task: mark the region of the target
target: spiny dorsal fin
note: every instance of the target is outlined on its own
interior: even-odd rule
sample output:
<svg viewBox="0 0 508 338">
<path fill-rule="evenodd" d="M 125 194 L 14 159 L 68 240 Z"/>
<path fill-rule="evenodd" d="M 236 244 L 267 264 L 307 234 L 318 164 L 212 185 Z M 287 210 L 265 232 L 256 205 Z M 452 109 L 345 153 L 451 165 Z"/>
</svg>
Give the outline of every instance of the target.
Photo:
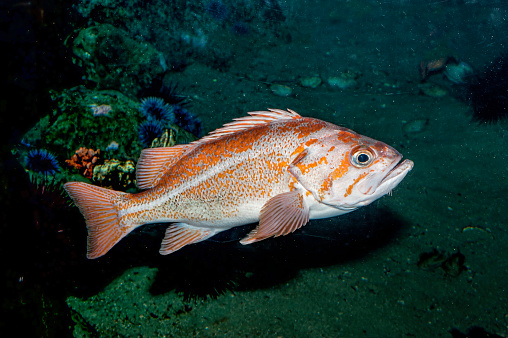
<svg viewBox="0 0 508 338">
<path fill-rule="evenodd" d="M 141 153 L 137 164 L 136 175 L 137 184 L 140 189 L 148 189 L 156 186 L 162 177 L 173 164 L 177 162 L 189 147 L 189 145 L 178 145 L 172 147 L 152 148 L 144 149 Z"/>
<path fill-rule="evenodd" d="M 276 120 L 295 119 L 301 118 L 301 116 L 293 110 L 289 109 L 287 111 L 279 109 L 267 109 L 270 111 L 260 111 L 248 112 L 249 116 L 234 119 L 234 121 L 226 124 L 223 127 L 211 132 L 206 136 L 199 140 L 192 143 L 203 143 L 220 138 L 226 135 L 232 134 L 258 126 L 268 124 Z"/>
</svg>

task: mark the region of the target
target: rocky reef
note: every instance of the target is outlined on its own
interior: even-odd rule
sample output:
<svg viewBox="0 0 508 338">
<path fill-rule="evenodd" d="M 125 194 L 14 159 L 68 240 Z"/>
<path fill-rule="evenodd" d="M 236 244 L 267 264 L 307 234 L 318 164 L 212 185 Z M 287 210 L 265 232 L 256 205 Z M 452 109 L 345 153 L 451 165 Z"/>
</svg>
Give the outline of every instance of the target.
<svg viewBox="0 0 508 338">
<path fill-rule="evenodd" d="M 64 183 L 69 180 L 90 181 L 100 185 L 121 190 L 135 190 L 135 164 L 143 147 L 138 135 L 138 126 L 144 118 L 139 111 L 140 102 L 116 90 L 92 90 L 82 86 L 72 88 L 52 92 L 54 110 L 42 119 L 24 135 L 20 144 L 13 150 L 20 162 L 36 181 L 43 182 L 49 180 L 55 183 Z M 50 164 L 58 168 L 53 170 L 45 169 L 46 174 L 40 174 L 28 156 L 38 149 L 46 149 L 52 155 Z M 180 143 L 189 143 L 197 138 L 177 125 L 170 125 L 173 131 L 171 144 L 165 143 L 169 146 Z"/>
<path fill-rule="evenodd" d="M 132 38 L 125 31 L 110 24 L 97 24 L 80 30 L 73 42 L 74 62 L 83 68 L 86 73 L 86 80 L 94 84 L 97 89 L 113 88 L 125 94 L 135 94 L 138 89 L 150 85 L 153 78 L 162 74 L 168 69 L 163 55 L 154 48 L 151 44 L 143 43 Z"/>
</svg>

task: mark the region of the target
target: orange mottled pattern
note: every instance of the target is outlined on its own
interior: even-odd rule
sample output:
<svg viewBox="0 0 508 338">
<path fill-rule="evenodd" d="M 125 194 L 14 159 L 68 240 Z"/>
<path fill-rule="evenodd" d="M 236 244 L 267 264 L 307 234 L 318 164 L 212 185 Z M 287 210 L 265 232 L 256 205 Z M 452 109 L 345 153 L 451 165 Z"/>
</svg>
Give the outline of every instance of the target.
<svg viewBox="0 0 508 338">
<path fill-rule="evenodd" d="M 390 146 L 347 129 L 316 119 L 303 117 L 291 110 L 270 109 L 266 111 L 250 112 L 248 116 L 238 118 L 197 141 L 169 148 L 146 149 L 140 155 L 136 176 L 139 188 L 148 190 L 134 194 L 115 191 L 80 182 L 67 182 L 64 187 L 84 216 L 88 227 L 87 258 L 96 258 L 102 256 L 127 234 L 138 226 L 148 223 L 172 223 L 167 229 L 159 251 L 163 255 L 170 254 L 186 245 L 205 240 L 219 232 L 238 226 L 260 222 L 243 240 L 241 244 L 250 244 L 270 237 L 286 235 L 302 227 L 311 219 L 332 217 L 344 214 L 366 205 L 390 192 L 407 174 L 413 167 L 413 162 L 407 159 L 401 163 L 402 155 Z"/>
<path fill-rule="evenodd" d="M 349 157 L 349 152 L 346 152 L 346 156 L 340 161 L 340 163 L 337 168 L 334 169 L 323 182 L 319 191 L 320 196 L 323 196 L 331 187 L 333 181 L 336 180 L 341 177 L 348 171 L 350 164 L 348 159 Z"/>
<path fill-rule="evenodd" d="M 127 202 L 122 207 L 129 210 L 123 217 L 122 221 L 132 221 L 132 217 L 137 218 L 134 223 L 141 224 L 162 219 L 170 219 L 174 221 L 184 220 L 190 224 L 221 224 L 227 227 L 228 219 L 232 220 L 254 203 L 262 204 L 275 195 L 291 190 L 295 180 L 287 170 L 289 165 L 308 144 L 312 144 L 317 139 L 345 129 L 320 120 L 309 118 L 301 118 L 290 120 L 280 120 L 244 130 L 240 132 L 223 136 L 219 139 L 200 144 L 183 157 L 171 167 L 156 187 L 141 193 L 126 196 Z M 354 139 L 354 135 L 348 131 L 345 136 L 347 141 Z M 259 216 L 259 210 L 252 210 L 253 221 Z M 324 157 L 310 167 L 325 163 L 327 159 Z"/>
</svg>

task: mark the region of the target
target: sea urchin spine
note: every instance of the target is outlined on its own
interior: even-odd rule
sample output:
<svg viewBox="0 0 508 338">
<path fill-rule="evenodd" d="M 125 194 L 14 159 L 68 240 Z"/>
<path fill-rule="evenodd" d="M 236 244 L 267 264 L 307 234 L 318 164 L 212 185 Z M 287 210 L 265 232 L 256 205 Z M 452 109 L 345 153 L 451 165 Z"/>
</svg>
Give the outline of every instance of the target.
<svg viewBox="0 0 508 338">
<path fill-rule="evenodd" d="M 466 96 L 469 103 L 473 110 L 473 120 L 478 122 L 491 123 L 508 118 L 508 52 L 487 65 L 483 71 L 479 74 L 470 78 L 466 86 Z"/>
<path fill-rule="evenodd" d="M 202 125 L 200 120 L 197 116 L 186 109 L 175 105 L 174 116 L 175 114 L 175 122 L 178 126 L 194 135 L 198 137 L 202 137 Z"/>
<path fill-rule="evenodd" d="M 40 173 L 46 176 L 50 175 L 54 175 L 56 172 L 60 171 L 60 167 L 56 158 L 52 153 L 44 149 L 35 149 L 30 151 L 27 155 L 26 160 L 26 167 L 27 169 L 36 173 Z"/>
<path fill-rule="evenodd" d="M 154 139 L 160 137 L 164 129 L 162 123 L 157 120 L 148 120 L 141 123 L 138 128 L 138 132 L 139 138 L 141 142 L 145 147 L 149 147 Z"/>
<path fill-rule="evenodd" d="M 147 97 L 142 100 L 140 110 L 141 114 L 148 120 L 157 120 L 163 122 L 174 123 L 174 117 L 173 108 L 169 105 L 165 103 L 163 99 L 156 97 Z"/>
</svg>

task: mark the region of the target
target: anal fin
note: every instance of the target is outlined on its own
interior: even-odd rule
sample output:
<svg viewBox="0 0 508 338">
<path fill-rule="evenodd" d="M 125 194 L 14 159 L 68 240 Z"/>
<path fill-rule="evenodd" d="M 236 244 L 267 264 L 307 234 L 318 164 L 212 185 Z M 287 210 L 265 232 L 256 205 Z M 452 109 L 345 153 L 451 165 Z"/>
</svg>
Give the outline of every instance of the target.
<svg viewBox="0 0 508 338">
<path fill-rule="evenodd" d="M 199 242 L 209 238 L 216 234 L 216 230 L 211 230 L 211 229 L 195 227 L 184 223 L 176 223 L 171 225 L 166 229 L 165 236 L 161 244 L 161 247 L 159 251 L 160 254 L 165 255 L 172 253 L 178 250 L 187 245 Z"/>
<path fill-rule="evenodd" d="M 291 233 L 303 226 L 309 221 L 309 209 L 305 202 L 301 192 L 295 190 L 274 196 L 265 204 L 261 210 L 259 226 L 249 233 L 240 243 L 245 245 L 271 237 L 275 237 Z"/>
</svg>

